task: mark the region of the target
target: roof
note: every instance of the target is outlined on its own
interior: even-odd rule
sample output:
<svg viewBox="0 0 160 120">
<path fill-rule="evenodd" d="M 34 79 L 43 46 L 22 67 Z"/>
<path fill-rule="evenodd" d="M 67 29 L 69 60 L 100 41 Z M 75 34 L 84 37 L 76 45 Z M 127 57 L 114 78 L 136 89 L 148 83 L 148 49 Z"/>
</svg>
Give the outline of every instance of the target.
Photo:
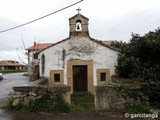
<svg viewBox="0 0 160 120">
<path fill-rule="evenodd" d="M 79 13 L 79 14 L 74 15 L 73 17 L 69 18 L 69 20 L 73 19 L 77 17 L 81 17 L 85 19 L 90 20 L 88 18 Z"/>
<path fill-rule="evenodd" d="M 26 66 L 22 64 L 21 64 L 17 61 L 9 60 L 4 60 L 0 61 L 0 66 Z"/>
<path fill-rule="evenodd" d="M 39 44 L 34 43 L 34 45 L 26 49 L 27 50 L 34 51 L 38 50 L 42 50 L 54 44 L 52 43 L 37 43 Z"/>
<path fill-rule="evenodd" d="M 116 48 L 112 46 L 111 47 L 111 43 L 114 41 L 103 41 L 97 40 L 93 38 L 90 38 L 92 41 L 97 43 L 103 46 L 113 50 L 115 51 L 119 51 L 120 50 Z"/>
<path fill-rule="evenodd" d="M 120 50 L 116 48 L 111 46 L 111 43 L 114 41 L 109 40 L 111 41 L 103 41 L 97 40 L 93 38 L 89 37 L 90 40 L 99 44 L 110 49 L 115 50 L 113 51 L 118 51 Z M 57 43 L 51 45 L 37 52 L 39 52 L 39 53 L 46 49 L 55 45 L 59 44 L 68 40 L 70 40 L 70 37 L 67 38 L 62 40 L 57 42 Z"/>
<path fill-rule="evenodd" d="M 102 41 L 103 43 L 110 46 L 113 41 L 109 40 L 105 41 Z"/>
</svg>

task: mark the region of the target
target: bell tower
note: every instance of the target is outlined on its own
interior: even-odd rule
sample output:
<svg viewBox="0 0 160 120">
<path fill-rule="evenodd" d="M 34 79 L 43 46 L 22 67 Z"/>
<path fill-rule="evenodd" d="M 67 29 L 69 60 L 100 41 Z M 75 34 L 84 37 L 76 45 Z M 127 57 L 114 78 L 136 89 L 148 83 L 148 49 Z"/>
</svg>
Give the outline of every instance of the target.
<svg viewBox="0 0 160 120">
<path fill-rule="evenodd" d="M 82 10 L 78 8 L 77 10 L 78 12 L 79 13 L 69 19 L 70 34 L 69 35 L 70 37 L 75 36 L 81 35 L 84 36 L 89 36 L 88 25 L 88 21 L 90 20 L 86 17 L 80 14 L 80 10 Z"/>
</svg>

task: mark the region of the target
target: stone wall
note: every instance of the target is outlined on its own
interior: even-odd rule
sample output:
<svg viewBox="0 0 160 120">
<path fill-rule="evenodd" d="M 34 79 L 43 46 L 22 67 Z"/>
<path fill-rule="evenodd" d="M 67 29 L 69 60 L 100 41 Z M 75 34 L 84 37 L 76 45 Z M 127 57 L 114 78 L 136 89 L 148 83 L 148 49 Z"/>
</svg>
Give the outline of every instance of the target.
<svg viewBox="0 0 160 120">
<path fill-rule="evenodd" d="M 140 85 L 136 84 L 125 85 L 121 86 L 120 84 L 111 84 L 107 85 L 100 85 L 95 87 L 95 107 L 96 111 L 119 111 L 123 109 L 128 104 L 139 104 L 143 102 L 147 103 L 147 98 L 145 98 L 141 93 L 138 98 L 134 98 L 134 95 L 129 95 L 127 92 L 131 90 L 134 91 L 136 91 L 140 89 Z M 138 95 L 138 92 L 137 93 Z"/>
<path fill-rule="evenodd" d="M 13 92 L 11 92 L 10 97 L 13 98 L 13 106 L 15 106 L 20 102 L 26 105 L 28 105 L 31 100 L 34 100 L 38 98 L 42 97 L 42 96 L 47 94 L 51 96 L 54 96 L 54 93 L 57 88 L 61 90 L 65 100 L 66 100 L 66 102 L 70 103 L 70 87 L 63 85 L 64 86 L 60 85 L 62 86 L 47 87 L 49 86 L 25 86 L 13 87 Z"/>
</svg>

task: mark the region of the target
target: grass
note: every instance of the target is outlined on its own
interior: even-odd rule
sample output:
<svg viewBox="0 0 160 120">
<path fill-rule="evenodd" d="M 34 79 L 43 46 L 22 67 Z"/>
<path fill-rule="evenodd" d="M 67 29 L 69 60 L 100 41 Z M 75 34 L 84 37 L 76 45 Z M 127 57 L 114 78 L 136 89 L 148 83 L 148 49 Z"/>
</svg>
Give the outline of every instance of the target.
<svg viewBox="0 0 160 120">
<path fill-rule="evenodd" d="M 84 110 L 85 109 L 92 110 L 96 109 L 94 107 L 94 95 L 93 95 L 90 93 L 85 92 L 83 93 L 73 93 L 71 96 L 71 102 L 74 107 L 79 110 Z"/>
<path fill-rule="evenodd" d="M 9 73 L 16 73 L 23 72 L 27 72 L 27 69 L 23 70 L 13 70 L 7 69 L 5 70 L 0 70 L 0 73 L 6 74 Z"/>
<path fill-rule="evenodd" d="M 152 112 L 150 111 L 151 107 L 143 104 L 142 104 L 138 105 L 127 105 L 124 110 L 124 112 L 131 113 L 136 113 L 136 114 L 140 113 L 144 113 L 148 114 Z"/>
</svg>

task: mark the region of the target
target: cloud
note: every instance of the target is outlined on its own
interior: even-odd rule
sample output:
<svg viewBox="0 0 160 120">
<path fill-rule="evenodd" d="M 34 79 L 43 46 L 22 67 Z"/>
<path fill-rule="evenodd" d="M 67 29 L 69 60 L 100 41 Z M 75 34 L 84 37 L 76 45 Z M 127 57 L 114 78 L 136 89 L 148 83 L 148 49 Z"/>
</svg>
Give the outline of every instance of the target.
<svg viewBox="0 0 160 120">
<path fill-rule="evenodd" d="M 160 18 L 159 13 L 160 15 L 160 11 L 159 2 L 156 7 L 156 4 L 154 3 L 151 8 L 148 1 L 147 7 L 140 7 L 144 4 L 142 3 L 138 4 L 138 8 L 134 6 L 127 10 L 129 7 L 125 8 L 126 4 L 121 6 L 116 5 L 112 8 L 114 4 L 113 2 L 111 6 L 110 5 L 111 4 L 103 4 L 103 7 L 99 7 L 98 9 L 95 9 L 94 1 L 92 7 L 89 3 L 89 1 L 87 1 L 82 4 L 82 9 L 82 14 L 87 17 L 89 18 L 89 24 L 90 36 L 97 39 L 102 40 L 118 40 L 129 41 L 131 38 L 131 33 L 140 33 L 141 35 L 157 28 L 160 27 Z M 68 37 L 69 33 L 69 24 L 68 19 L 74 15 L 75 13 L 76 15 L 75 9 L 77 6 L 67 10 L 44 19 L 28 25 L 5 33 L 1 33 L 0 36 L 0 51 L 1 53 L 0 58 L 7 59 L 13 58 L 14 59 L 18 59 L 17 55 L 15 53 L 15 49 L 18 48 L 19 50 L 23 49 L 23 45 L 21 37 L 21 33 L 23 35 L 23 39 L 26 47 L 27 48 L 33 45 L 33 42 L 36 41 L 40 43 L 54 43 Z M 17 25 L 21 24 L 12 20 L 1 17 L 0 18 L 0 30 L 1 30 L 12 27 L 16 25 Z M 87 6 L 91 9 L 83 9 L 83 8 L 87 8 Z M 108 11 L 107 6 L 109 7 L 110 6 L 110 9 Z M 137 4 L 135 1 L 134 4 Z M 121 12 L 117 13 L 119 11 L 121 11 Z M 115 3 L 116 0 L 114 0 Z M 123 7 L 122 11 L 121 10 Z"/>
<path fill-rule="evenodd" d="M 132 10 L 122 15 L 118 15 L 108 19 L 106 18 L 102 19 L 94 17 L 92 21 L 90 18 L 90 32 L 91 36 L 97 38 L 97 39 L 108 40 L 118 40 L 129 41 L 131 38 L 131 33 L 138 33 L 142 35 L 150 31 L 153 31 L 159 27 L 160 27 L 160 22 L 159 24 L 160 19 L 160 15 L 159 17 L 160 12 L 160 8 L 156 8 L 154 9 L 144 9 Z"/>
</svg>

